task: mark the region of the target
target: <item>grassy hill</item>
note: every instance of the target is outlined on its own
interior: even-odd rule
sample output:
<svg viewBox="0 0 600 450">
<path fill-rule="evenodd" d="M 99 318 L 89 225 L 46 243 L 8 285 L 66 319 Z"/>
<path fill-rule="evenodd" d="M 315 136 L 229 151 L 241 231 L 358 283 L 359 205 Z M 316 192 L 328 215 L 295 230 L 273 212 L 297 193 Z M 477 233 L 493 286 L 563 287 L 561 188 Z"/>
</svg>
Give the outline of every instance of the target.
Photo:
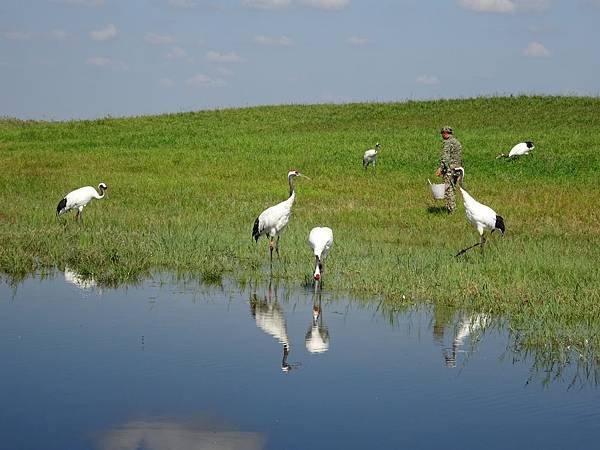
<svg viewBox="0 0 600 450">
<path fill-rule="evenodd" d="M 132 282 L 154 271 L 171 271 L 214 282 L 226 275 L 242 281 L 269 278 L 267 240 L 251 241 L 252 223 L 262 210 L 288 197 L 287 171 L 296 168 L 313 180 L 296 180 L 297 198 L 292 219 L 281 241 L 282 260 L 274 262 L 272 276 L 299 284 L 311 279 L 313 259 L 306 241 L 311 227 L 324 224 L 334 229 L 335 244 L 326 265 L 326 287 L 365 297 L 379 297 L 390 303 L 421 299 L 510 315 L 515 326 L 567 329 L 579 336 L 600 330 L 600 190 L 597 183 L 600 166 L 600 98 L 510 97 L 399 103 L 260 107 L 129 118 L 107 118 L 93 121 L 37 122 L 2 119 L 0 127 L 0 271 L 15 280 L 35 271 L 70 268 L 104 283 Z M 465 220 L 461 199 L 458 212 L 450 217 L 437 209 L 426 184 L 437 166 L 441 147 L 440 126 L 450 124 L 463 145 L 466 190 L 505 217 L 507 233 L 503 239 L 494 233 L 484 256 L 477 250 L 455 259 L 456 251 L 477 241 L 477 233 Z M 109 184 L 109 197 L 86 207 L 84 226 L 58 224 L 54 214 L 57 203 L 69 190 L 86 185 L 97 186 L 101 180 Z M 534 154 L 515 160 L 494 158 L 525 139 L 535 141 Z M 375 176 L 362 170 L 361 156 L 378 141 L 382 147 Z"/>
</svg>

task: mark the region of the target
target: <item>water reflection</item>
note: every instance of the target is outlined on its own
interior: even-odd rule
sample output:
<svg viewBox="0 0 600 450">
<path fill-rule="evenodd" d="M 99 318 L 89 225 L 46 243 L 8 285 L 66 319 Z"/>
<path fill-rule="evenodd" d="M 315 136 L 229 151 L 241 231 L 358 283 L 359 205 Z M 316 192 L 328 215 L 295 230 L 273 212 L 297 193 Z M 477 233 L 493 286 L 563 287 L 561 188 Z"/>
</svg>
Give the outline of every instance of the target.
<svg viewBox="0 0 600 450">
<path fill-rule="evenodd" d="M 461 429 L 460 446 L 478 449 L 483 441 L 495 448 L 595 448 L 600 434 L 597 424 L 600 415 L 597 343 L 576 343 L 567 333 L 558 341 L 533 340 L 530 329 L 519 333 L 499 319 L 442 307 L 405 306 L 399 311 L 342 298 L 328 302 L 328 292 L 279 290 L 273 283 L 243 289 L 225 280 L 223 288 L 208 287 L 200 293 L 197 286 L 155 282 L 125 289 L 106 290 L 102 297 L 90 296 L 90 301 L 80 302 L 80 293 L 65 281 L 62 274 L 54 279 L 27 280 L 9 301 L 4 301 L 12 287 L 0 284 L 0 399 L 9 407 L 0 412 L 0 449 L 90 450 L 143 449 L 223 449 L 412 448 L 443 446 Z M 200 411 L 214 411 L 233 420 L 236 427 L 206 419 L 188 418 Z M 293 361 L 301 354 L 307 359 L 299 371 Z M 333 348 L 325 324 L 335 331 Z M 310 348 L 328 351 L 312 357 Z M 538 390 L 539 378 L 548 385 Z M 140 351 L 140 335 L 146 348 Z M 567 389 L 581 384 L 582 390 Z M 535 384 L 526 384 L 530 375 Z"/>
<path fill-rule="evenodd" d="M 64 271 L 64 275 L 65 281 L 74 285 L 78 287 L 83 290 L 88 290 L 94 288 L 97 284 L 93 277 L 84 277 L 79 273 L 66 266 Z"/>
<path fill-rule="evenodd" d="M 290 341 L 287 331 L 287 325 L 282 306 L 279 303 L 277 296 L 278 290 L 277 286 L 273 287 L 273 283 L 270 279 L 268 285 L 264 298 L 259 297 L 255 290 L 251 293 L 250 300 L 250 311 L 252 316 L 255 320 L 257 327 L 266 333 L 274 337 L 283 347 L 283 352 L 281 364 L 281 370 L 286 373 L 301 366 L 301 363 L 291 363 L 287 361 L 291 350 Z"/>
<path fill-rule="evenodd" d="M 244 432 L 235 430 L 231 427 L 210 419 L 201 418 L 191 421 L 181 421 L 156 419 L 131 421 L 115 427 L 100 436 L 97 446 L 98 450 L 131 450 L 135 449 L 158 450 L 259 450 L 264 448 L 266 439 L 263 434 L 256 432 Z"/>
<path fill-rule="evenodd" d="M 473 351 L 474 347 L 482 338 L 487 328 L 491 322 L 491 317 L 486 314 L 461 314 L 455 321 L 456 310 L 442 306 L 436 306 L 434 314 L 433 339 L 441 346 L 445 366 L 449 368 L 455 368 L 457 365 L 457 355 L 466 351 L 461 349 L 466 339 L 470 338 L 470 350 Z M 453 324 L 453 337 L 450 347 L 445 344 L 445 331 L 451 324 Z"/>
<path fill-rule="evenodd" d="M 323 322 L 322 295 L 321 287 L 318 281 L 315 284 L 315 290 L 313 295 L 312 322 L 305 336 L 305 343 L 306 349 L 311 353 L 316 354 L 326 352 L 329 348 L 329 340 L 330 340 L 328 328 Z"/>
</svg>

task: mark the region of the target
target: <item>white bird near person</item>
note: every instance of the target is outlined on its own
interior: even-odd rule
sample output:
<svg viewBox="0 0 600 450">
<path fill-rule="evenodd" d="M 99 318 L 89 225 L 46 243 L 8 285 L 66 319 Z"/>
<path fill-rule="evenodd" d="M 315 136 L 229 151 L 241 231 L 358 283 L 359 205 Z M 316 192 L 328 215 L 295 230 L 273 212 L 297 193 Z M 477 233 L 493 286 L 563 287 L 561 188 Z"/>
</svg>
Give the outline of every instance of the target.
<svg viewBox="0 0 600 450">
<path fill-rule="evenodd" d="M 363 157 L 363 166 L 366 171 L 370 163 L 374 166 L 372 167 L 375 168 L 377 156 L 380 150 L 380 144 L 376 142 L 375 148 L 366 150 Z"/>
<path fill-rule="evenodd" d="M 511 158 L 515 157 L 529 154 L 529 152 L 535 148 L 535 147 L 532 141 L 522 142 L 517 144 L 512 148 L 508 154 L 503 153 L 497 156 L 497 159 L 502 157 Z"/>
<path fill-rule="evenodd" d="M 75 220 L 83 220 L 82 212 L 84 207 L 93 199 L 100 199 L 104 198 L 108 187 L 103 181 L 98 185 L 99 195 L 94 187 L 90 186 L 81 187 L 68 193 L 58 204 L 56 210 L 57 219 L 61 215 L 71 210 L 76 210 Z"/>
<path fill-rule="evenodd" d="M 484 236 L 484 230 L 490 230 L 492 231 L 499 230 L 503 237 L 505 232 L 505 226 L 503 217 L 499 215 L 492 209 L 486 205 L 480 203 L 471 196 L 467 191 L 463 189 L 462 184 L 465 172 L 463 167 L 458 167 L 453 170 L 453 183 L 459 186 L 462 196 L 467 220 L 476 228 L 480 236 L 480 242 L 477 243 L 458 252 L 456 256 L 459 256 L 474 247 L 481 246 L 482 252 L 486 240 Z"/>
<path fill-rule="evenodd" d="M 333 233 L 331 228 L 327 227 L 314 227 L 309 234 L 309 243 L 313 251 L 315 258 L 315 270 L 313 276 L 316 281 L 320 280 L 322 276 L 324 268 L 324 260 L 333 245 Z"/>
<path fill-rule="evenodd" d="M 289 189 L 290 195 L 288 199 L 264 210 L 256 219 L 253 227 L 252 236 L 256 242 L 263 235 L 269 238 L 270 259 L 272 263 L 272 256 L 274 248 L 279 257 L 279 242 L 280 236 L 286 227 L 291 216 L 292 209 L 296 196 L 293 180 L 296 176 L 311 179 L 295 170 L 290 170 L 288 174 Z"/>
</svg>

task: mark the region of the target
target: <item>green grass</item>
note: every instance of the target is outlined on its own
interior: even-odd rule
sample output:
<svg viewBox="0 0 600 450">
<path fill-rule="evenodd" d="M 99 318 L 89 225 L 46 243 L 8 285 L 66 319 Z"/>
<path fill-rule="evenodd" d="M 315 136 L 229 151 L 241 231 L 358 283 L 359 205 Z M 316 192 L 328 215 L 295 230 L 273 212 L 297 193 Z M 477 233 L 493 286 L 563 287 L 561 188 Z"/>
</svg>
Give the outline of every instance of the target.
<svg viewBox="0 0 600 450">
<path fill-rule="evenodd" d="M 282 261 L 274 263 L 273 277 L 300 284 L 311 276 L 313 260 L 306 242 L 309 230 L 318 224 L 333 227 L 336 242 L 325 267 L 327 288 L 367 298 L 384 299 L 385 303 L 424 301 L 507 315 L 514 328 L 531 332 L 532 340 L 548 334 L 565 342 L 594 341 L 600 349 L 600 190 L 597 183 L 600 166 L 600 98 L 541 97 L 512 97 L 401 103 L 263 107 L 93 121 L 37 122 L 0 119 L 0 271 L 15 280 L 34 272 L 69 267 L 106 285 L 135 281 L 155 271 L 172 271 L 214 284 L 224 276 L 242 281 L 269 277 L 267 240 L 251 241 L 252 222 L 262 210 L 288 197 L 287 171 L 295 167 L 313 180 L 297 179 L 297 197 L 292 219 L 281 240 Z M 476 250 L 459 259 L 453 256 L 458 250 L 477 241 L 477 233 L 466 221 L 462 207 L 452 216 L 436 212 L 426 184 L 437 166 L 441 145 L 439 127 L 450 123 L 463 146 L 466 190 L 506 218 L 507 237 L 493 235 L 483 256 Z M 54 215 L 56 204 L 72 188 L 97 184 L 102 180 L 109 185 L 109 199 L 95 201 L 85 210 L 85 225 L 58 225 Z M 497 154 L 508 151 L 515 143 L 531 139 L 537 145 L 533 155 L 514 160 L 494 159 Z M 382 146 L 376 176 L 362 171 L 361 153 L 379 141 Z"/>
</svg>

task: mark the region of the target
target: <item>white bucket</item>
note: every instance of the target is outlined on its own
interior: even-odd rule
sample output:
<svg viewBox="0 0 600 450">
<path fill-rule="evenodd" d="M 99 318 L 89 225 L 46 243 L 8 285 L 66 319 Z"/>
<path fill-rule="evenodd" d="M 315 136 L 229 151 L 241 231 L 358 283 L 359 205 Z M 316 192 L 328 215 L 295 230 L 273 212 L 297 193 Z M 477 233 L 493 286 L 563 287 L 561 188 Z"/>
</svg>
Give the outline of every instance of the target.
<svg viewBox="0 0 600 450">
<path fill-rule="evenodd" d="M 436 200 L 444 200 L 445 185 L 444 183 L 440 184 L 433 184 L 428 178 L 428 182 L 430 186 L 433 198 Z"/>
</svg>

